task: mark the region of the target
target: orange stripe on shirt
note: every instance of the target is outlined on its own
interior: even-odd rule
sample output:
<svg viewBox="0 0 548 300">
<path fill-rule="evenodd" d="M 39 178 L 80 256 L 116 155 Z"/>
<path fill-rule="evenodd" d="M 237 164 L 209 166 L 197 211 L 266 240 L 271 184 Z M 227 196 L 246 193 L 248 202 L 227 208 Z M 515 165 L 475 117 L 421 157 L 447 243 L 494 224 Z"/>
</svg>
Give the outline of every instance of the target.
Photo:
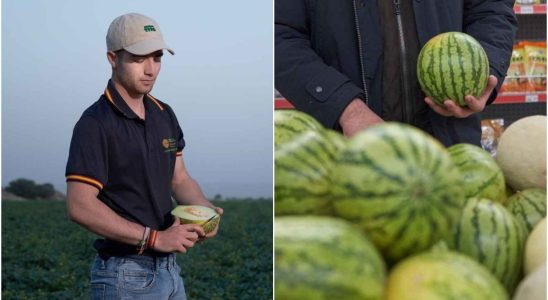
<svg viewBox="0 0 548 300">
<path fill-rule="evenodd" d="M 110 102 L 119 110 L 121 109 L 119 108 L 118 107 L 114 102 L 111 95 L 110 96 L 110 91 L 109 93 L 108 88 L 106 88 L 105 91 L 105 95 Z"/>
<path fill-rule="evenodd" d="M 72 181 L 70 180 L 77 181 L 82 181 L 93 185 L 101 190 L 103 189 L 103 184 L 96 180 L 88 177 L 77 175 L 67 175 L 66 177 L 67 181 Z"/>
<path fill-rule="evenodd" d="M 163 111 L 164 110 L 162 106 L 160 104 L 157 99 L 155 99 L 152 95 L 148 94 L 149 98 L 159 107 L 159 109 Z"/>
</svg>

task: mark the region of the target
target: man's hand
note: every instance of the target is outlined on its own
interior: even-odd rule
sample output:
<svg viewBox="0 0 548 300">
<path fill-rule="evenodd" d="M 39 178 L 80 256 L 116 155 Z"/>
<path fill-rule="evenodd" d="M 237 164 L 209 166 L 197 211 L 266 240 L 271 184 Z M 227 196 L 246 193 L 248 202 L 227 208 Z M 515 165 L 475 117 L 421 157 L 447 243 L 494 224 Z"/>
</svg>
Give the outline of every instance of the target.
<svg viewBox="0 0 548 300">
<path fill-rule="evenodd" d="M 179 218 L 175 218 L 175 220 L 171 227 L 170 227 L 164 231 L 159 231 L 155 242 L 154 249 L 161 252 L 175 252 L 186 253 L 189 248 L 193 247 L 198 239 L 205 236 L 205 232 L 201 226 L 194 224 L 180 224 Z"/>
<path fill-rule="evenodd" d="M 343 130 L 343 134 L 347 137 L 351 137 L 360 131 L 373 125 L 384 122 L 383 120 L 372 111 L 367 106 L 361 99 L 357 98 L 352 100 L 348 106 L 344 110 L 339 119 L 339 123 Z"/>
<path fill-rule="evenodd" d="M 497 78 L 491 74 L 489 77 L 488 83 L 482 95 L 478 99 L 473 96 L 469 95 L 465 97 L 465 99 L 467 106 L 461 107 L 456 104 L 451 100 L 448 99 L 444 101 L 444 106 L 436 104 L 428 97 L 425 98 L 425 102 L 437 113 L 444 116 L 449 117 L 465 118 L 475 113 L 483 111 L 486 105 L 486 103 L 493 90 L 497 84 Z"/>
</svg>

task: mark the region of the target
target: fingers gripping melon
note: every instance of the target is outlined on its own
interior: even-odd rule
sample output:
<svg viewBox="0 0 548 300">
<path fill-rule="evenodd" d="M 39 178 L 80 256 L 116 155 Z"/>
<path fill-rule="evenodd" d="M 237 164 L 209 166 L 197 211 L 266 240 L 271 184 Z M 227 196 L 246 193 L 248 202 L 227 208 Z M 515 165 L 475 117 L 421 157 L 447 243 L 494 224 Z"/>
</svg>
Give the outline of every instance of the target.
<svg viewBox="0 0 548 300">
<path fill-rule="evenodd" d="M 208 207 L 196 205 L 180 205 L 173 209 L 171 213 L 175 216 L 179 218 L 182 224 L 196 224 L 201 226 L 204 230 L 206 234 L 214 230 L 220 221 L 220 215 L 213 209 Z"/>
</svg>

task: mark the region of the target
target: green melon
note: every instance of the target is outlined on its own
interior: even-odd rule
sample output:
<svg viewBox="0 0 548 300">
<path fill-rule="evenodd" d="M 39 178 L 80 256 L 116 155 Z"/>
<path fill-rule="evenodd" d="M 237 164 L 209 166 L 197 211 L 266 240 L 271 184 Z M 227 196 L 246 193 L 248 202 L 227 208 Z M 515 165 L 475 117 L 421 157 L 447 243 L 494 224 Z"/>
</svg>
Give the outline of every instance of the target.
<svg viewBox="0 0 548 300">
<path fill-rule="evenodd" d="M 506 199 L 506 186 L 504 177 L 502 171 L 490 153 L 477 146 L 469 144 L 457 144 L 448 148 L 449 153 L 454 163 L 459 169 L 461 173 L 463 181 L 463 188 L 467 198 L 476 197 L 489 199 L 500 203 L 504 203 Z"/>
<path fill-rule="evenodd" d="M 419 83 L 425 94 L 431 98 L 433 102 L 441 105 L 447 99 L 453 100 L 457 105 L 466 106 L 464 98 L 469 94 L 478 98 L 483 93 L 488 81 L 489 71 L 489 63 L 487 55 L 481 45 L 472 37 L 464 33 L 458 32 L 447 32 L 435 36 L 426 43 L 420 52 L 417 63 L 417 74 Z"/>
<path fill-rule="evenodd" d="M 455 252 L 433 251 L 419 254 L 404 260 L 394 267 L 388 277 L 385 300 L 459 300 L 463 299 L 472 300 L 503 300 L 508 299 L 507 293 L 503 287 L 492 274 L 474 260 Z"/>
<path fill-rule="evenodd" d="M 278 147 L 275 152 L 275 215 L 290 214 L 329 214 L 332 210 L 329 192 L 331 185 L 331 172 L 339 151 L 336 145 L 327 137 L 323 131 L 308 131 Z"/>
<path fill-rule="evenodd" d="M 275 136 L 274 141 L 275 145 L 275 149 L 291 140 L 297 136 L 310 130 L 315 131 L 323 129 L 323 126 L 318 121 L 308 114 L 295 110 L 276 110 L 274 113 L 274 121 L 275 125 L 274 132 Z"/>
<path fill-rule="evenodd" d="M 175 216 L 179 218 L 182 224 L 196 224 L 201 226 L 206 234 L 210 233 L 212 231 L 216 228 L 220 221 L 220 216 L 213 208 L 197 205 L 179 205 L 170 212 Z"/>
<path fill-rule="evenodd" d="M 471 257 L 483 265 L 495 275 L 511 294 L 521 277 L 526 231 L 523 225 L 502 205 L 487 199 L 472 198 L 468 199 L 458 223 L 455 227 L 451 244 L 454 249 Z"/>
<path fill-rule="evenodd" d="M 347 139 L 339 132 L 330 129 L 326 129 L 323 131 L 327 137 L 336 148 L 338 153 L 342 152 L 345 148 L 347 143 Z"/>
<path fill-rule="evenodd" d="M 533 188 L 531 189 L 527 189 L 517 192 L 508 199 L 507 207 L 514 216 L 526 226 L 528 232 L 531 232 L 537 223 L 546 216 L 546 207 L 547 195 L 544 189 Z"/>
<path fill-rule="evenodd" d="M 392 262 L 428 248 L 449 233 L 453 225 L 457 220 L 465 200 L 463 193 L 460 173 L 441 144 L 421 131 L 409 125 L 394 123 L 385 123 L 370 128 L 357 134 L 349 141 L 334 170 L 332 191 L 334 208 L 337 215 L 350 221 L 360 227 L 368 236 L 387 259 Z"/>
<path fill-rule="evenodd" d="M 385 267 L 381 257 L 370 241 L 350 224 L 343 220 L 328 217 L 306 216 L 292 216 L 288 217 L 277 217 L 275 224 L 275 291 L 276 299 L 293 300 L 327 300 L 382 299 L 385 275 Z"/>
</svg>

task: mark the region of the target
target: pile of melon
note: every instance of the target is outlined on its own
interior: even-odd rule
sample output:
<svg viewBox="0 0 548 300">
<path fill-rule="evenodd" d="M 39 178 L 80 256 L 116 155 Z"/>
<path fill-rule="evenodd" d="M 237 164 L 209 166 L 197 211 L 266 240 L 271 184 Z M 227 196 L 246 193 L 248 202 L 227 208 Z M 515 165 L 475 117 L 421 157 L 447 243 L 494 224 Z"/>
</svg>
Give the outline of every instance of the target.
<svg viewBox="0 0 548 300">
<path fill-rule="evenodd" d="M 501 138 L 496 159 L 479 147 L 462 143 L 446 148 L 426 133 L 405 124 L 386 123 L 369 128 L 348 139 L 336 132 L 324 129 L 312 116 L 292 110 L 275 111 L 275 295 L 281 299 L 538 299 L 546 287 L 546 117 L 536 116 L 519 120 L 508 127 Z"/>
</svg>

